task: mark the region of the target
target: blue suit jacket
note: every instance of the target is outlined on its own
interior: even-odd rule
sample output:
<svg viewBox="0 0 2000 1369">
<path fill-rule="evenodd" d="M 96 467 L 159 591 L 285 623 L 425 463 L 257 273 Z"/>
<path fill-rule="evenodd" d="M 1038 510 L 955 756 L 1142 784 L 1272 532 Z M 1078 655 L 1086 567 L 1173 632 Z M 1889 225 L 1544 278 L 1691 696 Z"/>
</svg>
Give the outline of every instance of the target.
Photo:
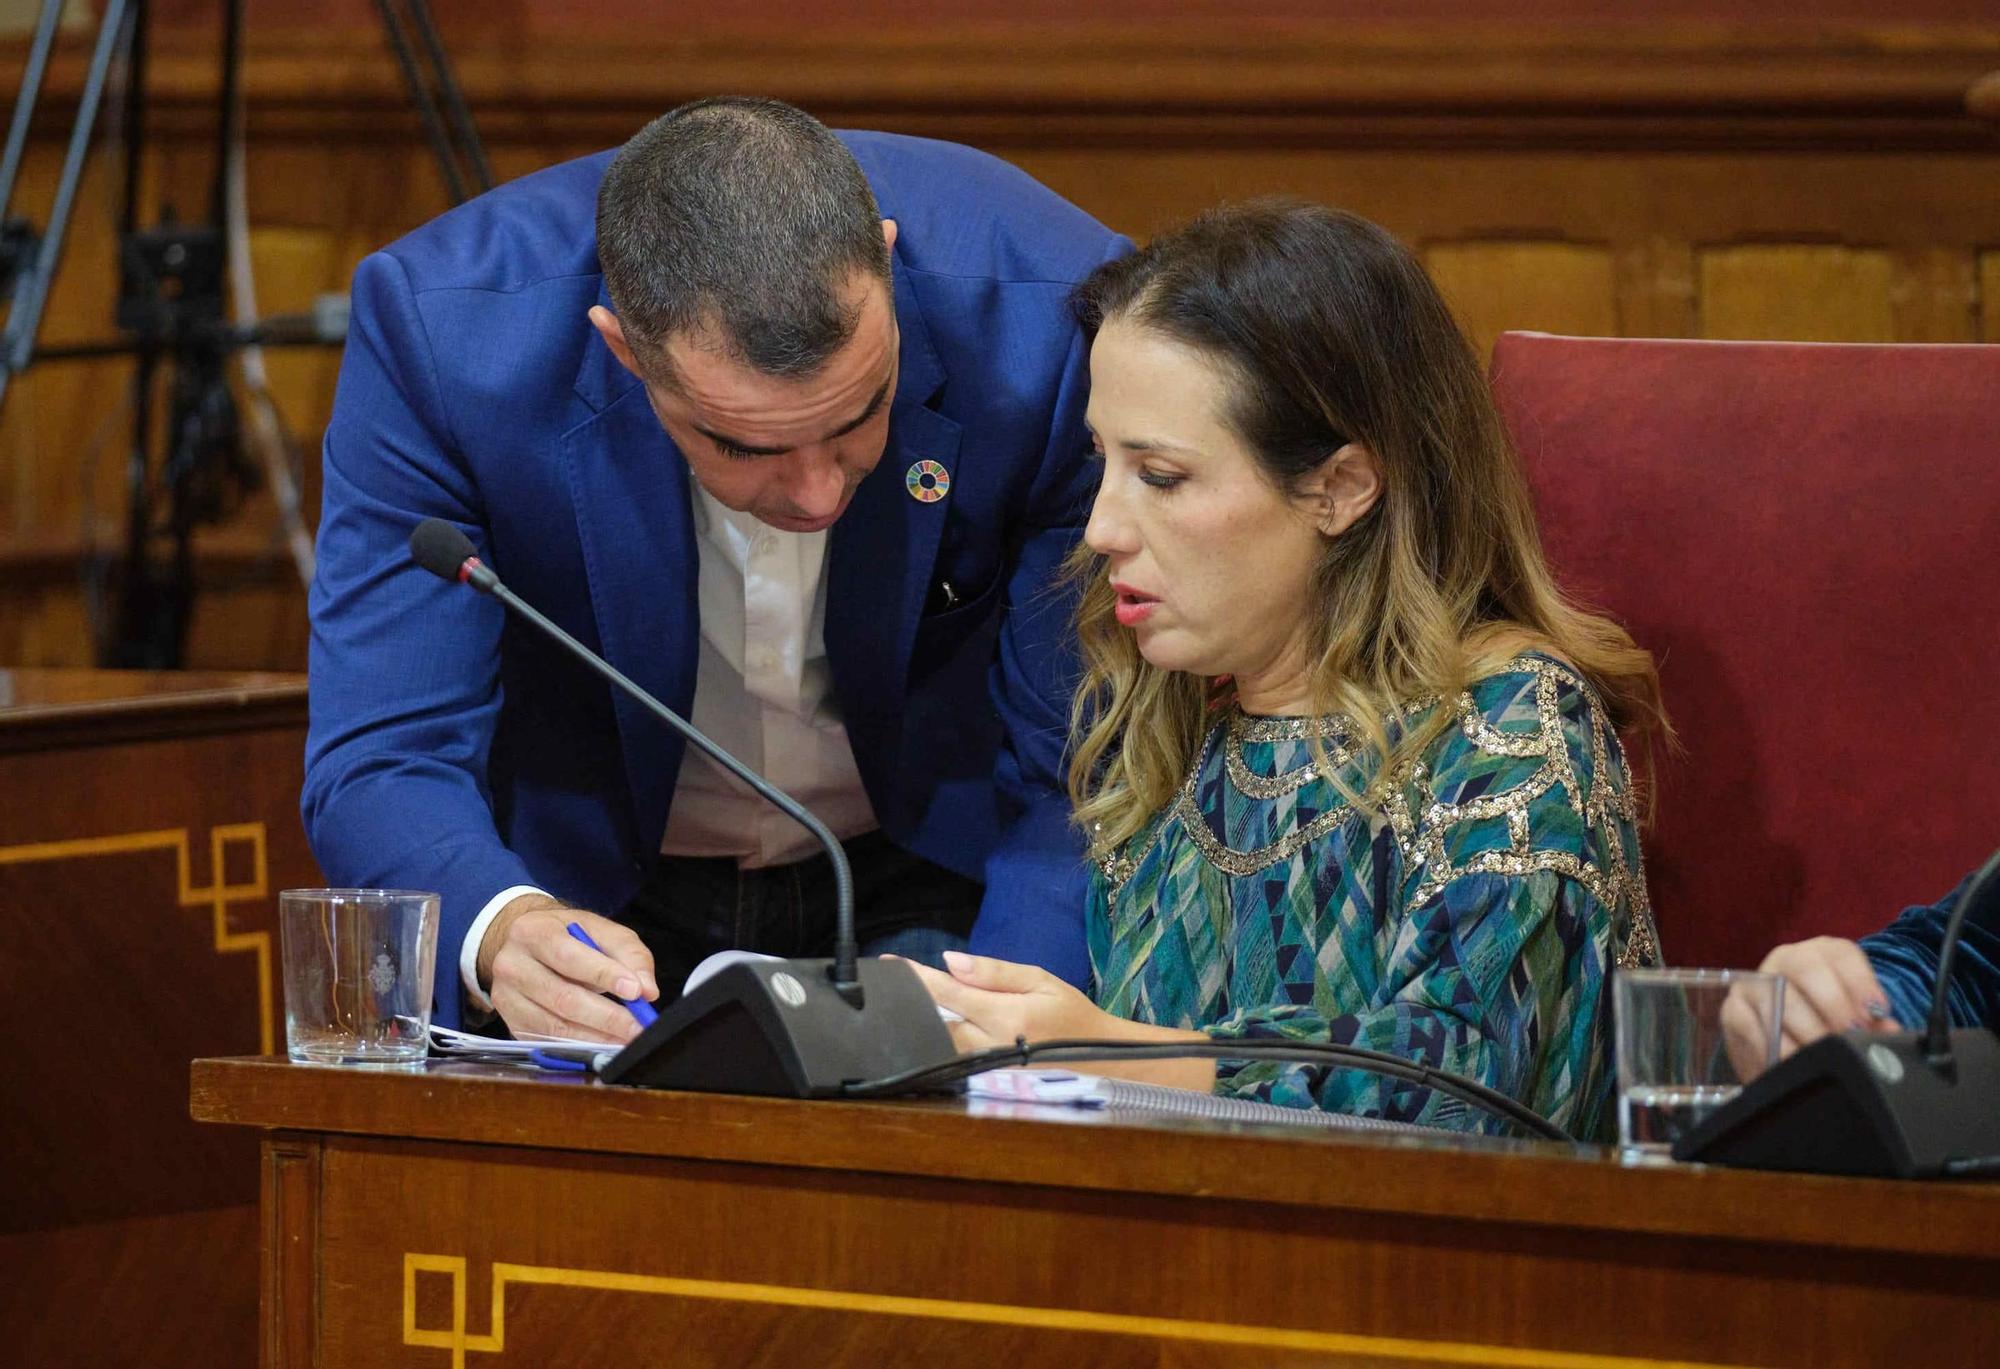
<svg viewBox="0 0 2000 1369">
<path fill-rule="evenodd" d="M 513 589 L 680 713 L 691 709 L 698 651 L 697 564 L 687 468 L 632 378 L 606 350 L 585 317 L 605 297 L 593 242 L 595 194 L 610 153 L 531 174 L 453 211 L 362 262 L 354 279 L 352 324 L 324 454 L 324 501 L 311 606 L 311 718 L 302 811 L 317 859 L 335 884 L 434 888 L 444 896 L 435 1012 L 447 1024 L 460 1020 L 459 945 L 478 909 L 509 885 L 535 884 L 579 905 L 614 914 L 634 891 L 664 832 L 683 745 L 677 736 L 487 600 L 437 580 L 409 562 L 408 533 L 425 516 L 459 524 Z M 1081 861 L 1059 786 L 1072 664 L 1069 598 L 1055 575 L 1087 515 L 1086 354 L 1065 302 L 1076 281 L 1130 245 L 1008 164 L 949 143 L 843 133 L 898 232 L 893 267 L 901 369 L 885 454 L 829 537 L 826 639 L 829 663 L 860 774 L 885 833 L 908 850 L 987 883 L 975 943 L 1084 981 Z M 923 458 L 950 470 L 949 496 L 928 505 L 909 497 L 904 473 Z M 959 591 L 955 607 L 933 612 L 940 579 Z"/>
</svg>

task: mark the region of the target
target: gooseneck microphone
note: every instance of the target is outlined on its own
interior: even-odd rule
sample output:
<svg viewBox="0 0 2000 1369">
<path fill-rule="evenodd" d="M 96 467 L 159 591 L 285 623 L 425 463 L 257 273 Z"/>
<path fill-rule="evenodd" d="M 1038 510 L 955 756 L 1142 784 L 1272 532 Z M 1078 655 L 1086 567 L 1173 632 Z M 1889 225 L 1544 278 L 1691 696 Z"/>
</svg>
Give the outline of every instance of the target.
<svg viewBox="0 0 2000 1369">
<path fill-rule="evenodd" d="M 1674 1158 L 1753 1168 L 1889 1177 L 1993 1177 L 2000 1174 L 2000 1026 L 1949 1027 L 1948 992 L 1955 955 L 1966 920 L 2000 895 L 2000 851 L 1996 851 L 1969 881 L 1947 919 L 1940 943 L 1937 978 L 1925 1029 L 1886 1033 L 1860 1029 L 1821 1037 L 1750 1082 L 1741 1093 L 1673 1144 Z"/>
<path fill-rule="evenodd" d="M 836 888 L 836 947 L 832 961 L 784 960 L 730 964 L 678 1001 L 616 1055 L 600 1074 L 606 1081 L 720 1092 L 832 1097 L 854 1081 L 932 1067 L 955 1057 L 954 1047 L 931 998 L 909 964 L 890 960 L 859 961 L 853 914 L 851 873 L 842 845 L 818 819 L 506 587 L 459 527 L 429 518 L 416 527 L 408 544 L 415 563 L 443 579 L 464 584 L 497 600 L 693 744 L 811 833 L 827 852 Z"/>
<path fill-rule="evenodd" d="M 423 568 L 444 579 L 463 583 L 500 601 L 628 695 L 809 832 L 819 842 L 832 864 L 836 898 L 836 946 L 830 974 L 837 991 L 860 1007 L 862 991 L 857 975 L 858 946 L 854 928 L 851 868 L 841 844 L 815 815 L 755 772 L 506 587 L 495 573 L 481 562 L 471 541 L 458 527 L 439 519 L 428 519 L 418 525 L 409 540 L 413 559 Z"/>
<path fill-rule="evenodd" d="M 2000 850 L 1996 850 L 1970 881 L 1948 917 L 1941 939 L 1937 974 L 1924 1042 L 1925 1054 L 1934 1065 L 1947 1068 L 1953 1062 L 1949 1018 L 1949 984 L 1964 924 L 1970 912 L 1990 898 L 2000 897 Z"/>
</svg>

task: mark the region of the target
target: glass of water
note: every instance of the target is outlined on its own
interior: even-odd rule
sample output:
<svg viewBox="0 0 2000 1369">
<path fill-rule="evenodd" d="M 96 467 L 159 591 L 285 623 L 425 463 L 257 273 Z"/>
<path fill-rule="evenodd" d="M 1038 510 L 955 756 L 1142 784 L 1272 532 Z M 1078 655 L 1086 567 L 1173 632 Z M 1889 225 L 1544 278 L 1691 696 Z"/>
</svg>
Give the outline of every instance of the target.
<svg viewBox="0 0 2000 1369">
<path fill-rule="evenodd" d="M 293 889 L 280 893 L 280 917 L 288 1055 L 297 1063 L 419 1068 L 426 1055 L 439 927 L 439 894 L 426 892 L 374 889 Z"/>
<path fill-rule="evenodd" d="M 1665 1156 L 1674 1141 L 1736 1095 L 1746 1080 L 1778 1060 L 1784 986 L 1782 976 L 1737 970 L 1653 969 L 1617 971 L 1614 986 L 1614 1020 L 1620 1141 L 1627 1156 Z"/>
</svg>

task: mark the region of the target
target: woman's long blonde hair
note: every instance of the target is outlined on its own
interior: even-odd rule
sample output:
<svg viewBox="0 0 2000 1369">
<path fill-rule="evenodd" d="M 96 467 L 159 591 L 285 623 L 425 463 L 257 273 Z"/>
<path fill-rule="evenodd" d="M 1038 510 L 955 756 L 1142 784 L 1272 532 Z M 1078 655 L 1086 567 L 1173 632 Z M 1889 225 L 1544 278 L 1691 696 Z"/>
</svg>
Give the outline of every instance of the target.
<svg viewBox="0 0 2000 1369">
<path fill-rule="evenodd" d="M 1438 695 L 1446 701 L 1529 645 L 1569 662 L 1597 689 L 1618 728 L 1671 738 L 1652 659 L 1616 622 L 1569 602 L 1548 571 L 1528 491 L 1475 356 L 1419 262 L 1382 228 L 1350 214 L 1292 200 L 1262 200 L 1216 209 L 1096 272 L 1079 287 L 1072 303 L 1088 339 L 1116 318 L 1202 351 L 1233 377 L 1225 421 L 1245 442 L 1275 486 L 1284 491 L 1349 441 L 1369 448 L 1381 465 L 1383 490 L 1374 508 L 1327 544 L 1311 586 L 1312 712 L 1345 715 L 1373 757 L 1373 785 L 1430 744 L 1454 716 L 1450 707 L 1435 709 L 1428 726 L 1392 733 L 1387 721 L 1411 701 Z M 1116 618 L 1106 563 L 1080 545 L 1069 566 L 1082 584 L 1078 626 L 1084 674 L 1072 707 L 1069 788 L 1076 817 L 1100 857 L 1118 849 L 1171 800 L 1230 690 L 1206 678 L 1150 666 Z M 1247 604 L 1274 587 L 1244 585 Z M 1372 793 L 1348 796 L 1372 807 Z"/>
</svg>

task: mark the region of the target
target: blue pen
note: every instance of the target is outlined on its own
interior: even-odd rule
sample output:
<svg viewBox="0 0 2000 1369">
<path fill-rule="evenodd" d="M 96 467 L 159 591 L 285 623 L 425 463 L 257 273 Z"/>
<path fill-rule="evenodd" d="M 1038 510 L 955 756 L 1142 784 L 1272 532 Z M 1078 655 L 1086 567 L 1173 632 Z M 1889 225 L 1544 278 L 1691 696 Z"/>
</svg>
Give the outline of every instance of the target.
<svg viewBox="0 0 2000 1369">
<path fill-rule="evenodd" d="M 642 1029 L 651 1026 L 657 1018 L 657 1011 L 642 997 L 620 1000 L 640 1025 Z M 587 947 L 602 954 L 601 950 L 579 923 L 573 921 L 567 924 L 568 934 Z"/>
<path fill-rule="evenodd" d="M 552 1050 L 536 1049 L 530 1052 L 530 1061 L 542 1069 L 560 1072 L 589 1072 L 592 1068 L 592 1062 L 581 1057 Z"/>
</svg>

